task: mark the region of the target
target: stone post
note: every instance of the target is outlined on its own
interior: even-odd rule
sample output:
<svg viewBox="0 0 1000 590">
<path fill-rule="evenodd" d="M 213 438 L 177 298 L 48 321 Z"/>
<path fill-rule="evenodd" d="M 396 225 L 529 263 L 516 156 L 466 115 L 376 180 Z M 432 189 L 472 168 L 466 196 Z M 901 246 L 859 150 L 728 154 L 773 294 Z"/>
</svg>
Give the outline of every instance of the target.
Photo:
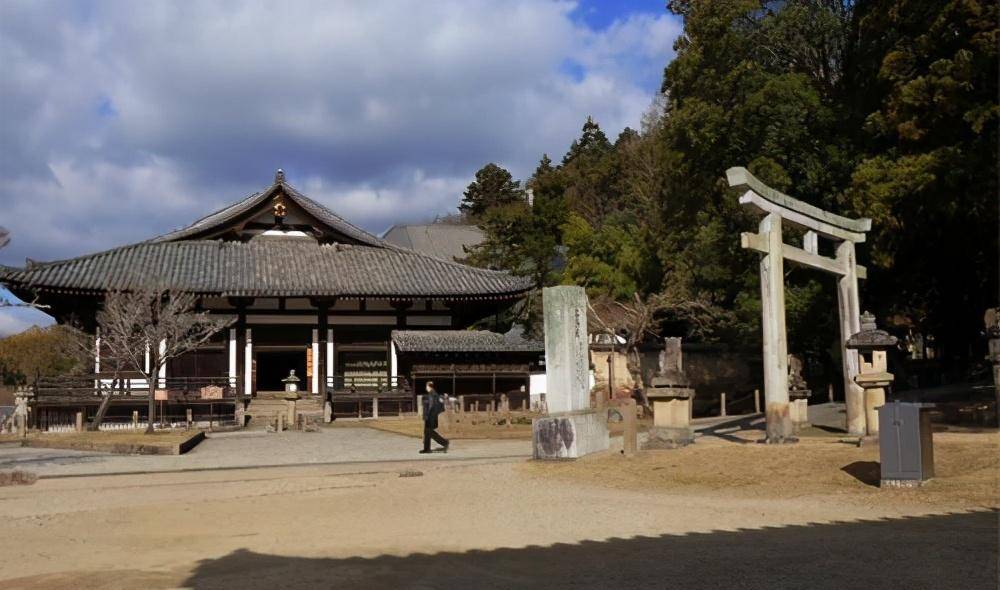
<svg viewBox="0 0 1000 590">
<path fill-rule="evenodd" d="M 637 437 L 638 433 L 637 426 L 637 410 L 636 403 L 634 399 L 629 398 L 619 409 L 622 414 L 623 420 L 623 452 L 625 456 L 634 456 L 637 452 L 638 444 Z"/>
<path fill-rule="evenodd" d="M 590 405 L 589 386 L 589 348 L 587 328 L 587 298 L 583 287 L 562 286 L 543 289 L 543 298 L 545 334 L 545 353 L 548 409 L 554 413 L 588 409 Z"/>
<path fill-rule="evenodd" d="M 372 403 L 372 418 L 376 420 L 379 418 L 379 397 L 375 396 Z"/>
<path fill-rule="evenodd" d="M 237 427 L 242 429 L 245 424 L 245 406 L 241 395 L 237 393 L 234 403 L 234 417 Z"/>
<path fill-rule="evenodd" d="M 15 393 L 15 402 L 14 419 L 19 437 L 26 437 L 29 411 L 29 400 L 32 396 L 32 392 L 28 389 L 24 388 L 19 388 Z"/>
<path fill-rule="evenodd" d="M 994 384 L 995 388 L 996 404 L 995 408 L 998 428 L 1000 425 L 1000 308 L 992 308 L 987 310 L 984 316 L 984 322 L 988 339 L 988 360 L 992 363 Z"/>
<path fill-rule="evenodd" d="M 576 458 L 595 452 L 607 450 L 610 443 L 608 434 L 606 413 L 599 413 L 590 407 L 589 364 L 589 340 L 587 330 L 587 298 L 583 287 L 561 286 L 543 289 L 547 399 L 550 415 L 532 420 L 534 459 L 555 459 Z"/>
<path fill-rule="evenodd" d="M 138 430 L 139 426 L 138 427 L 139 421 L 139 411 L 135 410 L 132 413 L 132 422 L 133 428 L 134 430 Z"/>
<path fill-rule="evenodd" d="M 83 412 L 77 412 L 75 416 L 75 428 L 76 432 L 83 432 L 84 428 Z"/>
</svg>

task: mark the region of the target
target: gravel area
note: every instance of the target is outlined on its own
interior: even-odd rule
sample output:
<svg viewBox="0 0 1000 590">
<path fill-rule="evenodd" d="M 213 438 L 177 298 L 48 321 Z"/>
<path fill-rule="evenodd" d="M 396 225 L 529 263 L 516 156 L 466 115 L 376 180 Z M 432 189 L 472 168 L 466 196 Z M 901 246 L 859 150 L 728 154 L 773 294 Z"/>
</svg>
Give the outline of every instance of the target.
<svg viewBox="0 0 1000 590">
<path fill-rule="evenodd" d="M 413 438 L 362 427 L 324 428 L 316 432 L 289 431 L 278 433 L 255 431 L 213 434 L 189 453 L 179 456 L 128 456 L 91 452 L 28 448 L 6 445 L 0 446 L 0 469 L 23 469 L 43 476 L 94 475 L 135 472 L 154 472 L 299 465 L 304 464 L 345 464 L 375 462 L 420 461 L 529 457 L 531 452 L 531 440 L 472 440 L 454 441 L 448 453 L 418 454 L 422 441 Z"/>
<path fill-rule="evenodd" d="M 798 497 L 739 486 L 609 487 L 582 480 L 545 477 L 520 461 L 469 461 L 354 466 L 340 465 L 39 480 L 36 485 L 0 488 L 0 553 L 11 566 L 0 572 L 3 589 L 214 588 L 411 588 L 420 589 L 595 588 L 797 588 L 843 590 L 859 583 L 888 588 L 996 588 L 997 512 L 969 510 L 942 501 L 932 506 L 900 503 L 859 481 L 850 495 L 837 485 Z M 713 456 L 702 456 L 701 470 L 712 471 Z M 773 465 L 763 465 L 754 477 L 765 478 Z M 604 463 L 608 479 L 619 469 Z M 858 493 L 880 501 L 859 503 Z M 723 456 L 729 449 L 718 444 L 714 449 Z"/>
</svg>

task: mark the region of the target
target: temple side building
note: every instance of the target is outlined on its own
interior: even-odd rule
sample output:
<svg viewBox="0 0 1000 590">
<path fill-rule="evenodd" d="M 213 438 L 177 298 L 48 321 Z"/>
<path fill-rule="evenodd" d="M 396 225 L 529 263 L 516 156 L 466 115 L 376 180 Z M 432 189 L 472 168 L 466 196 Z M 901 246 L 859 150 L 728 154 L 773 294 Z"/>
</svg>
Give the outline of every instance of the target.
<svg viewBox="0 0 1000 590">
<path fill-rule="evenodd" d="M 530 280 L 501 272 L 475 268 L 393 244 L 362 230 L 289 185 L 280 169 L 269 187 L 178 230 L 138 243 L 66 260 L 42 263 L 29 261 L 24 268 L 0 267 L 0 281 L 21 299 L 37 301 L 59 322 L 74 320 L 96 332 L 96 314 L 107 292 L 154 287 L 198 294 L 200 309 L 234 318 L 233 325 L 207 345 L 169 363 L 160 374 L 164 384 L 177 379 L 205 378 L 225 383 L 227 394 L 237 400 L 248 400 L 283 390 L 283 381 L 293 369 L 301 379 L 300 390 L 322 402 L 339 393 L 356 395 L 367 389 L 413 394 L 412 381 L 401 372 L 392 335 L 407 349 L 406 366 L 437 364 L 421 360 L 415 342 L 429 342 L 423 332 L 445 331 L 445 341 L 455 342 L 455 333 L 514 304 L 531 289 Z M 537 356 L 537 345 L 506 341 L 527 384 L 527 349 Z M 94 360 L 95 380 L 110 377 L 102 372 L 99 351 Z M 438 362 L 443 351 L 427 350 Z M 504 387 L 513 386 L 503 375 Z"/>
</svg>

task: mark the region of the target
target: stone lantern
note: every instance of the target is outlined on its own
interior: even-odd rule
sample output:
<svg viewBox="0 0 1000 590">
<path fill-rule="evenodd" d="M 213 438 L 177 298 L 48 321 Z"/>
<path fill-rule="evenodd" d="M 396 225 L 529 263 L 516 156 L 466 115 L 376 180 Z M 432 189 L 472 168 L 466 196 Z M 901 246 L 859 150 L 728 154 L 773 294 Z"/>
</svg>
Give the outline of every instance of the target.
<svg viewBox="0 0 1000 590">
<path fill-rule="evenodd" d="M 803 428 L 809 426 L 808 411 L 808 402 L 811 392 L 806 381 L 802 375 L 803 365 L 802 361 L 794 354 L 788 354 L 788 390 L 790 403 L 789 408 L 789 414 L 792 422 L 796 429 Z"/>
<path fill-rule="evenodd" d="M 876 327 L 875 318 L 871 313 L 865 312 L 861 317 L 861 331 L 851 336 L 846 343 L 846 348 L 858 350 L 859 356 L 859 373 L 854 380 L 864 391 L 864 403 L 868 435 L 878 435 L 878 417 L 877 408 L 885 404 L 885 389 L 892 384 L 895 376 L 887 371 L 887 350 L 896 346 L 897 338 Z"/>
<path fill-rule="evenodd" d="M 291 369 L 288 377 L 281 380 L 284 383 L 285 399 L 294 400 L 299 399 L 298 386 L 300 379 L 296 375 L 294 369 Z"/>
<path fill-rule="evenodd" d="M 695 392 L 683 369 L 681 338 L 664 338 L 664 349 L 659 356 L 659 371 L 652 378 L 644 393 L 653 406 L 654 424 L 649 433 L 645 449 L 675 448 L 692 443 L 694 439 L 694 432 L 691 425 L 692 403 Z"/>
</svg>

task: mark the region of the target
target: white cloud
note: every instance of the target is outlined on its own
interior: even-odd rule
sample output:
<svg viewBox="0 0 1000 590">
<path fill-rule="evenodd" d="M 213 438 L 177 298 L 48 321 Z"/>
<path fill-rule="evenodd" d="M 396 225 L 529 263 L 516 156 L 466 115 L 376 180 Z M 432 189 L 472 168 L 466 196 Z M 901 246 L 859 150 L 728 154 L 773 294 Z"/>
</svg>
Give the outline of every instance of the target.
<svg viewBox="0 0 1000 590">
<path fill-rule="evenodd" d="M 24 256 L 45 259 L 67 257 L 143 239 L 184 224 L 269 183 L 274 168 L 284 167 L 294 185 L 370 230 L 380 231 L 394 222 L 430 218 L 454 208 L 476 169 L 489 160 L 503 164 L 519 177 L 529 175 L 542 152 L 561 157 L 587 116 L 593 114 L 612 138 L 625 125 L 637 126 L 671 52 L 680 25 L 669 16 L 633 15 L 597 32 L 572 19 L 573 3 L 481 0 L 366 2 L 292 1 L 288 2 L 6 2 L 0 3 L 0 62 L 5 66 L 5 83 L 0 86 L 0 175 L 0 223 L 12 231 L 12 244 L 0 254 L 0 263 L 20 264 Z M 566 62 L 580 64 L 578 73 L 566 72 Z"/>
<path fill-rule="evenodd" d="M 52 323 L 52 319 L 48 316 L 39 311 L 19 308 L 0 308 L 0 338 L 10 335 L 19 333 L 35 325 L 44 326 Z"/>
</svg>

